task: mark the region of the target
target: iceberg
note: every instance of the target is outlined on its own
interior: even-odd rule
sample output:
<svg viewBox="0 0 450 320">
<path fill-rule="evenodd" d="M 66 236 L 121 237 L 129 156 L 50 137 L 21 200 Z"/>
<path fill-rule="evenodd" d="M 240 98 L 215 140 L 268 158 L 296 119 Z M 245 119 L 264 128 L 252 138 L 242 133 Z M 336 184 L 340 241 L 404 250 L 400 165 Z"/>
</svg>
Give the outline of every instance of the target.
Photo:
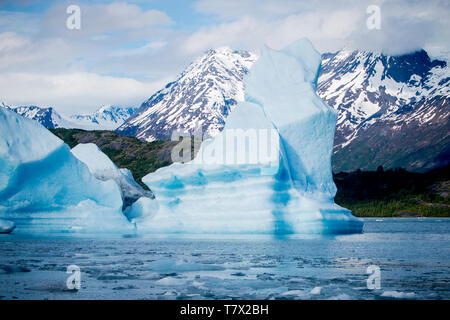
<svg viewBox="0 0 450 320">
<path fill-rule="evenodd" d="M 10 233 L 15 229 L 15 225 L 14 222 L 7 220 L 0 219 L 0 234 L 3 233 Z"/>
<path fill-rule="evenodd" d="M 120 169 L 111 161 L 109 157 L 100 150 L 96 144 L 89 143 L 87 144 L 79 144 L 71 150 L 72 154 L 78 159 L 87 165 L 91 173 L 98 179 L 102 181 L 114 181 L 120 189 L 123 202 L 122 210 L 129 220 L 131 220 L 150 216 L 156 212 L 158 208 L 155 198 L 152 192 L 144 189 L 136 183 L 130 171 L 124 168 Z"/>
<path fill-rule="evenodd" d="M 5 219 L 14 222 L 18 232 L 43 233 L 52 232 L 123 232 L 133 227 L 122 214 L 122 200 L 120 191 L 115 181 L 100 181 L 91 174 L 87 166 L 72 155 L 69 147 L 58 138 L 36 121 L 24 118 L 17 114 L 4 108 L 0 108 L 0 219 Z"/>
<path fill-rule="evenodd" d="M 336 188 L 332 178 L 331 159 L 337 113 L 316 94 L 316 86 L 321 60 L 320 55 L 307 39 L 300 39 L 279 52 L 266 47 L 244 81 L 245 99 L 230 113 L 223 131 L 212 139 L 203 142 L 197 155 L 192 161 L 185 163 L 176 163 L 144 176 L 143 181 L 154 193 L 159 205 L 159 210 L 152 218 L 144 220 L 138 225 L 139 229 L 149 233 L 254 233 L 279 235 L 304 233 L 327 234 L 352 233 L 362 232 L 363 222 L 351 215 L 351 211 L 334 204 Z"/>
</svg>

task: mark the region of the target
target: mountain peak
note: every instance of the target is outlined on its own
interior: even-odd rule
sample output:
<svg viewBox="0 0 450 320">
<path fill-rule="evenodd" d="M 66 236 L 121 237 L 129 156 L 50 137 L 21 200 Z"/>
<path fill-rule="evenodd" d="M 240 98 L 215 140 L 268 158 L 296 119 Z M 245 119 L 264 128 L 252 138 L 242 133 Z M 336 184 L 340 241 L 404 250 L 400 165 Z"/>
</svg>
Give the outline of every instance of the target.
<svg viewBox="0 0 450 320">
<path fill-rule="evenodd" d="M 95 113 L 91 114 L 74 115 L 69 118 L 63 117 L 55 111 L 53 107 L 28 106 L 12 107 L 1 101 L 0 107 L 3 107 L 13 111 L 22 116 L 37 121 L 47 128 L 74 128 L 88 130 L 113 130 L 122 124 L 125 120 L 131 116 L 136 109 L 134 108 L 122 108 L 109 105 L 105 105 L 99 108 Z"/>
<path fill-rule="evenodd" d="M 102 105 L 101 107 L 97 109 L 95 113 L 102 113 L 106 111 L 111 111 L 114 107 L 111 105 Z"/>
<path fill-rule="evenodd" d="M 431 59 L 425 49 L 398 56 L 391 56 L 378 52 L 352 50 L 346 48 L 336 52 L 322 54 L 322 66 L 317 88 L 319 94 L 329 105 L 338 111 L 338 120 L 336 128 L 334 170 L 376 169 L 379 164 L 389 168 L 401 166 L 413 170 L 421 170 L 435 166 L 441 154 L 445 154 L 448 143 L 442 140 L 442 132 L 448 132 L 449 122 L 450 73 L 445 62 Z M 170 138 L 172 132 L 180 128 L 192 133 L 200 125 L 206 134 L 213 136 L 223 128 L 227 116 L 238 102 L 244 100 L 243 78 L 258 57 L 250 52 L 224 47 L 210 50 L 190 64 L 177 78 L 144 102 L 139 110 L 118 129 L 119 133 L 135 136 L 140 139 L 149 141 Z M 402 152 L 398 152 L 400 145 L 405 139 L 409 141 Z M 429 151 L 415 157 L 414 152 L 427 149 Z M 427 148 L 420 143 L 427 140 Z"/>
<path fill-rule="evenodd" d="M 213 136 L 223 128 L 227 116 L 239 101 L 244 101 L 243 78 L 257 58 L 255 54 L 241 50 L 234 50 L 228 47 L 222 47 L 210 50 L 190 64 L 175 80 L 153 95 L 141 105 L 140 109 L 118 129 L 119 133 L 136 136 L 147 141 L 170 138 L 173 130 L 180 129 L 191 132 L 200 126 L 207 135 Z"/>
<path fill-rule="evenodd" d="M 339 112 L 335 140 L 334 170 L 375 169 L 380 164 L 386 167 L 405 167 L 411 170 L 421 170 L 435 166 L 433 158 L 439 152 L 445 152 L 445 145 L 439 132 L 448 132 L 448 119 L 449 109 L 448 98 L 450 94 L 450 74 L 445 61 L 431 59 L 425 50 L 418 50 L 404 55 L 394 56 L 364 51 L 353 51 L 344 50 L 334 53 L 323 54 L 322 68 L 317 89 L 319 94 L 327 103 Z M 405 143 L 406 139 L 410 141 L 400 154 L 395 152 L 399 146 L 392 143 Z M 418 150 L 425 150 L 429 147 L 429 152 L 421 156 L 412 154 Z M 373 154 L 370 159 L 365 158 L 364 154 Z M 400 135 L 405 138 L 396 140 Z M 414 158 L 416 163 L 409 163 Z M 428 145 L 421 143 L 427 140 Z"/>
<path fill-rule="evenodd" d="M 220 54 L 220 53 L 224 54 L 231 53 L 233 50 L 228 46 L 221 46 L 223 47 L 219 47 L 212 49 L 208 49 L 206 52 L 206 54 Z"/>
<path fill-rule="evenodd" d="M 200 59 L 205 56 L 212 56 L 214 55 L 219 56 L 223 56 L 240 55 L 243 57 L 248 57 L 255 54 L 249 52 L 249 51 L 244 50 L 232 49 L 231 47 L 227 46 L 223 46 L 207 50 L 204 55 L 200 57 Z"/>
<path fill-rule="evenodd" d="M 78 124 L 79 126 L 87 129 L 108 130 L 115 130 L 119 126 L 135 112 L 137 108 L 123 108 L 111 105 L 103 105 L 93 113 L 89 114 L 75 115 L 71 116 L 71 120 Z"/>
</svg>

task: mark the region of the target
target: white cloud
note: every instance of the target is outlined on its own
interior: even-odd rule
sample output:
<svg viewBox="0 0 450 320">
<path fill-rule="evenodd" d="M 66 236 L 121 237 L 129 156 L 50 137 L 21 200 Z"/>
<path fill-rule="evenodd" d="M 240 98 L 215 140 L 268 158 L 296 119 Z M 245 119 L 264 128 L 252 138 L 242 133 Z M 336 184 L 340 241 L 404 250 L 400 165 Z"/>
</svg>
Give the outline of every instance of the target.
<svg viewBox="0 0 450 320">
<path fill-rule="evenodd" d="M 96 6 L 92 12 L 87 12 L 96 18 L 92 20 L 96 22 L 95 27 L 100 30 L 103 29 L 111 30 L 116 29 L 122 30 L 123 29 L 137 29 L 162 24 L 170 24 L 174 22 L 164 12 L 157 10 L 151 10 L 143 11 L 136 5 L 124 3 L 112 3 L 114 4 Z"/>
<path fill-rule="evenodd" d="M 66 12 L 67 4 L 59 4 L 54 6 L 47 12 L 45 17 L 44 32 L 49 35 L 81 36 L 98 35 L 107 32 L 133 30 L 150 28 L 165 25 L 170 25 L 174 23 L 165 12 L 158 10 L 151 10 L 143 11 L 139 6 L 122 2 L 115 2 L 110 4 L 90 5 L 84 4 L 80 4 L 80 12 L 81 28 L 77 31 L 66 29 L 66 20 L 69 16 Z"/>
<path fill-rule="evenodd" d="M 2 55 L 15 50 L 20 49 L 30 44 L 27 38 L 18 35 L 13 32 L 6 32 L 0 34 L 0 54 L 3 54 Z"/>
<path fill-rule="evenodd" d="M 248 0 L 244 1 L 238 0 L 230 0 L 226 1 L 216 0 L 199 0 L 194 3 L 194 8 L 199 12 L 206 14 L 212 14 L 223 20 L 230 20 L 240 18 L 246 15 L 250 15 L 261 17 L 270 17 L 294 14 L 301 10 L 307 11 L 310 7 L 311 1 L 286 0 L 282 1 L 268 0 Z"/>
<path fill-rule="evenodd" d="M 62 68 L 67 68 L 67 64 L 80 52 L 63 39 L 59 38 L 44 38 L 37 41 L 30 37 L 21 35 L 11 32 L 0 33 L 0 72 L 17 71 L 37 71 L 41 70 L 48 72 L 59 70 Z"/>
<path fill-rule="evenodd" d="M 175 76 L 194 58 L 208 49 L 221 46 L 230 46 L 237 49 L 257 50 L 265 44 L 278 49 L 301 37 L 308 37 L 320 52 L 334 51 L 346 46 L 350 48 L 382 51 L 398 55 L 421 47 L 432 48 L 437 56 L 441 52 L 450 52 L 450 19 L 450 2 L 446 0 L 413 1 L 407 0 L 386 1 L 382 0 L 311 0 L 307 1 L 289 0 L 198 0 L 193 5 L 193 13 L 205 18 L 206 25 L 195 30 L 181 28 L 162 10 L 145 10 L 135 4 L 116 2 L 109 4 L 95 4 L 81 3 L 81 30 L 70 30 L 66 29 L 67 5 L 78 1 L 55 2 L 44 14 L 0 11 L 0 100 L 13 104 L 38 104 L 54 106 L 62 113 L 89 112 L 103 104 L 138 105 Z M 381 5 L 382 30 L 368 30 L 366 26 L 368 4 Z M 103 75 L 121 75 L 116 77 Z"/>
<path fill-rule="evenodd" d="M 315 46 L 321 51 L 333 51 L 346 46 L 350 48 L 377 51 L 382 51 L 389 54 L 400 54 L 424 47 L 445 47 L 449 50 L 450 22 L 448 16 L 450 12 L 450 2 L 443 0 L 416 1 L 402 0 L 393 1 L 377 0 L 345 0 L 341 1 L 327 0 L 293 1 L 257 0 L 242 1 L 238 0 L 221 1 L 217 0 L 197 0 L 194 5 L 197 11 L 217 17 L 222 22 L 211 28 L 204 28 L 191 35 L 186 42 L 186 47 L 191 50 L 202 46 L 202 41 L 210 45 L 218 44 L 222 45 L 226 40 L 233 44 L 240 44 L 241 38 L 250 40 L 246 43 L 261 44 L 266 43 L 276 48 L 290 40 L 303 36 L 310 38 Z M 366 20 L 368 16 L 366 9 L 368 5 L 379 5 L 381 9 L 381 16 L 382 26 L 381 30 L 368 30 L 366 26 Z"/>
<path fill-rule="evenodd" d="M 123 78 L 97 75 L 92 73 L 79 73 L 50 74 L 22 73 L 6 73 L 0 74 L 0 99 L 11 105 L 26 105 L 33 101 L 33 104 L 44 106 L 54 106 L 61 114 L 66 114 L 89 112 L 97 108 L 103 104 L 111 104 L 125 106 L 138 106 L 153 93 L 166 83 L 169 79 L 162 79 L 158 81 L 146 83 L 129 78 Z"/>
<path fill-rule="evenodd" d="M 142 46 L 137 48 L 125 49 L 118 50 L 111 53 L 112 54 L 109 55 L 118 57 L 129 56 L 143 55 L 149 53 L 153 53 L 162 48 L 168 43 L 164 41 L 152 41 Z"/>
<path fill-rule="evenodd" d="M 215 47 L 226 45 L 238 48 L 254 50 L 261 47 L 265 44 L 276 49 L 280 49 L 299 38 L 307 36 L 320 51 L 336 50 L 342 47 L 348 37 L 350 36 L 357 26 L 365 22 L 363 14 L 353 9 L 347 10 L 336 10 L 326 14 L 321 15 L 317 13 L 309 12 L 289 15 L 281 18 L 264 20 L 249 16 L 244 16 L 234 21 L 228 22 L 224 22 L 217 26 L 203 28 L 189 36 L 181 45 L 181 49 L 191 54 L 200 52 Z"/>
<path fill-rule="evenodd" d="M 36 33 L 38 30 L 41 23 L 39 16 L 36 14 L 19 12 L 11 11 L 0 11 L 0 30 L 7 31 L 11 31 L 11 32 L 19 30 L 24 33 Z"/>
</svg>

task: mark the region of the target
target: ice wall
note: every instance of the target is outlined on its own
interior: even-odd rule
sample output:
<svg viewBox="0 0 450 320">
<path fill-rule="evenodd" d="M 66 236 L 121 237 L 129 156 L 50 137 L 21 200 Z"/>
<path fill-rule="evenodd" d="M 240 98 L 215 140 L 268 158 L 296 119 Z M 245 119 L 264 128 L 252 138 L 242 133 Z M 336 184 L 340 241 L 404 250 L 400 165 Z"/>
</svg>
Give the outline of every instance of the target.
<svg viewBox="0 0 450 320">
<path fill-rule="evenodd" d="M 134 179 L 131 172 L 127 169 L 119 169 L 95 144 L 89 143 L 87 144 L 79 144 L 71 150 L 72 154 L 78 159 L 87 165 L 91 173 L 98 179 L 102 181 L 114 181 L 120 189 L 123 202 L 122 210 L 130 221 L 149 216 L 155 213 L 158 208 L 157 203 L 154 199 L 153 192 L 143 189 Z"/>
<path fill-rule="evenodd" d="M 275 51 L 268 48 L 264 48 L 262 55 L 252 68 L 250 76 L 245 80 L 245 92 L 247 101 L 252 101 L 262 106 L 267 117 L 277 129 L 282 139 L 283 147 L 283 154 L 288 164 L 287 169 L 292 181 L 299 192 L 308 193 L 311 198 L 323 197 L 332 199 L 337 191 L 332 178 L 331 159 L 337 112 L 326 104 L 316 93 L 316 84 L 322 56 L 314 48 L 309 40 L 301 39 L 280 51 Z"/>
<path fill-rule="evenodd" d="M 68 146 L 37 122 L 24 118 L 17 114 L 4 108 L 0 108 L 0 219 L 5 219 L 13 221 L 17 228 L 16 232 L 35 232 L 39 233 L 58 232 L 108 232 L 125 231 L 131 227 L 121 211 L 122 201 L 119 187 L 112 181 L 103 182 L 97 179 L 90 173 L 86 165 L 73 156 Z"/>
<path fill-rule="evenodd" d="M 333 200 L 336 190 L 331 173 L 331 158 L 337 113 L 318 97 L 315 90 L 320 64 L 320 55 L 307 39 L 302 39 L 280 51 L 264 48 L 261 57 L 253 66 L 245 82 L 246 102 L 240 103 L 230 115 L 223 131 L 213 139 L 205 141 L 195 159 L 185 164 L 177 163 L 147 175 L 143 180 L 155 194 L 160 206 L 158 214 L 137 226 L 145 232 L 166 233 L 266 233 L 273 234 L 310 233 L 349 233 L 362 231 L 362 222 L 351 215 L 350 211 L 335 204 Z"/>
</svg>

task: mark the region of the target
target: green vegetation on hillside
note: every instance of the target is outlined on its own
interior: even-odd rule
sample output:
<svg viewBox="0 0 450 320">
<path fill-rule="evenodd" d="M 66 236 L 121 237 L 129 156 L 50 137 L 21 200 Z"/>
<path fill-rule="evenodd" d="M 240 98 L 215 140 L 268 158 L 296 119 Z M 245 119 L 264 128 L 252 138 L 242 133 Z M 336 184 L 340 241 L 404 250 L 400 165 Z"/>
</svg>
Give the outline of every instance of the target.
<svg viewBox="0 0 450 320">
<path fill-rule="evenodd" d="M 176 142 L 168 141 L 143 142 L 133 137 L 123 136 L 111 131 L 87 131 L 76 129 L 66 129 L 58 128 L 50 130 L 72 148 L 80 143 L 94 143 L 120 168 L 126 168 L 131 171 L 136 181 L 143 187 L 148 189 L 141 179 L 147 174 L 153 172 L 159 168 L 171 164 L 170 153 Z"/>
<path fill-rule="evenodd" d="M 377 171 L 357 171 L 349 173 L 343 172 L 333 175 L 338 191 L 335 198 L 336 203 L 351 210 L 354 215 L 362 217 L 390 217 L 401 216 L 450 217 L 450 211 L 449 183 L 450 177 L 450 165 L 427 173 L 415 173 L 400 169 L 388 170 L 384 171 L 381 166 Z"/>
<path fill-rule="evenodd" d="M 338 191 L 335 198 L 336 203 L 351 210 L 354 215 L 362 217 L 421 216 L 450 217 L 450 165 L 427 173 L 413 173 L 402 169 L 384 170 L 380 167 L 375 171 L 357 171 L 348 173 L 344 172 L 334 174 L 334 178 Z M 132 137 L 123 136 L 111 131 L 87 131 L 76 129 L 63 129 L 59 128 L 50 130 L 62 139 L 72 148 L 79 143 L 95 143 L 118 167 L 129 169 L 138 183 L 147 189 L 140 179 L 147 174 L 172 163 L 170 155 L 172 149 L 178 142 L 164 141 L 144 142 Z"/>
</svg>

